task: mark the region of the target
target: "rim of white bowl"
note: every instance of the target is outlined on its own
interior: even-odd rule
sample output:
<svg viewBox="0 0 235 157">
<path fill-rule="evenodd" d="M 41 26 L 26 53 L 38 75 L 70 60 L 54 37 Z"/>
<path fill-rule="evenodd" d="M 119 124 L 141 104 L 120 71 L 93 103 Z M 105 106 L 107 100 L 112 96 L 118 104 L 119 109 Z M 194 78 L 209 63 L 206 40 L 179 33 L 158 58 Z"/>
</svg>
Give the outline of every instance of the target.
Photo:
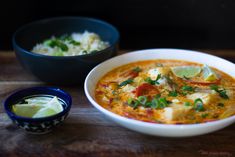
<svg viewBox="0 0 235 157">
<path fill-rule="evenodd" d="M 147 127 L 166 129 L 191 129 L 204 127 L 208 127 L 221 124 L 222 123 L 228 123 L 232 121 L 233 124 L 235 121 L 235 115 L 231 116 L 227 118 L 213 121 L 209 122 L 200 123 L 192 124 L 163 124 L 147 122 L 142 121 L 128 118 L 126 117 L 121 116 L 110 111 L 104 108 L 96 102 L 96 100 L 92 97 L 90 92 L 88 90 L 88 82 L 90 77 L 96 70 L 98 68 L 103 64 L 115 60 L 120 57 L 125 56 L 136 53 L 142 53 L 142 51 L 170 51 L 179 51 L 184 52 L 182 51 L 200 54 L 216 58 L 228 63 L 233 64 L 235 67 L 235 64 L 222 58 L 212 55 L 201 52 L 189 50 L 181 49 L 174 49 L 163 48 L 159 49 L 148 49 L 133 51 L 120 55 L 116 56 L 105 61 L 101 63 L 92 69 L 87 76 L 85 80 L 84 87 L 85 93 L 88 99 L 94 107 L 105 114 L 115 118 L 121 121 L 125 121 L 128 123 L 129 123 L 140 126 Z M 122 65 L 126 65 L 124 64 L 120 64 L 120 66 Z M 145 60 L 147 59 L 142 59 Z"/>
</svg>

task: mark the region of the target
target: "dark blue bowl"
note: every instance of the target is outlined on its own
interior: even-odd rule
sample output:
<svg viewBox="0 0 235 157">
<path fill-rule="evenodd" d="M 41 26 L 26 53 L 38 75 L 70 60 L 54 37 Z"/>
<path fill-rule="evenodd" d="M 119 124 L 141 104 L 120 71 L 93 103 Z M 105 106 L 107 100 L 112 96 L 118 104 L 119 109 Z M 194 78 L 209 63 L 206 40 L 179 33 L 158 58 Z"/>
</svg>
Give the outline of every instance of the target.
<svg viewBox="0 0 235 157">
<path fill-rule="evenodd" d="M 7 98 L 4 103 L 4 107 L 7 114 L 14 123 L 25 130 L 30 133 L 41 134 L 43 134 L 49 132 L 55 127 L 63 122 L 67 116 L 70 110 L 72 102 L 72 99 L 70 95 L 64 91 L 58 88 L 48 87 L 32 87 L 34 88 L 29 88 L 18 91 L 14 93 Z M 61 112 L 55 115 L 47 117 L 39 118 L 30 118 L 19 116 L 18 116 L 12 112 L 12 105 L 16 104 L 17 103 L 24 98 L 30 96 L 35 95 L 39 95 L 39 94 L 56 96 L 62 100 L 63 100 L 64 104 L 63 105 L 64 110 Z"/>
<path fill-rule="evenodd" d="M 13 46 L 17 57 L 25 69 L 32 73 L 41 80 L 49 83 L 60 84 L 82 84 L 86 76 L 91 69 L 98 64 L 107 59 L 116 55 L 119 39 L 119 33 L 116 28 L 109 24 L 103 21 L 95 19 L 83 17 L 61 17 L 55 18 L 47 19 L 31 23 L 24 26 L 19 29 L 14 33 L 13 38 Z M 86 30 L 97 33 L 103 41 L 109 41 L 110 47 L 98 52 L 86 55 L 76 56 L 69 56 L 63 57 L 53 56 L 49 56 L 38 54 L 31 52 L 31 50 L 35 45 L 52 36 L 59 36 L 65 34 L 69 34 L 75 32 L 83 32 Z"/>
</svg>

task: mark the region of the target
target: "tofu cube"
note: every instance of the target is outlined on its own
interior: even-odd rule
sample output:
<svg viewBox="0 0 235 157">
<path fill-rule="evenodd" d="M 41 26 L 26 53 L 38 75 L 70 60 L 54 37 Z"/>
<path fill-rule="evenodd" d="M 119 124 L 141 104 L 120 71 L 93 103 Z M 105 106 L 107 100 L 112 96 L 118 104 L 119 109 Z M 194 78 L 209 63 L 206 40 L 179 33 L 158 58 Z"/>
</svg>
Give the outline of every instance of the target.
<svg viewBox="0 0 235 157">
<path fill-rule="evenodd" d="M 170 68 L 166 67 L 156 67 L 158 68 L 151 69 L 148 71 L 148 75 L 152 80 L 156 80 L 157 76 L 160 74 L 162 75 L 160 76 L 164 76 L 169 74 L 170 70 Z M 168 83 L 167 79 L 164 77 L 161 77 L 158 81 L 159 83 L 158 87 L 159 86 L 164 86 L 164 88 L 168 90 L 172 90 L 169 84 Z"/>
<path fill-rule="evenodd" d="M 190 111 L 192 108 L 192 106 L 185 106 L 182 104 L 178 105 L 180 104 L 174 104 L 170 107 L 168 107 L 164 108 L 161 116 L 162 120 L 168 122 L 180 120 L 184 118 Z"/>
<path fill-rule="evenodd" d="M 135 87 L 131 85 L 128 84 L 126 85 L 122 88 L 123 93 L 124 92 L 128 92 L 129 93 L 133 91 L 134 89 L 135 91 Z"/>
<path fill-rule="evenodd" d="M 170 71 L 170 68 L 166 67 L 158 67 L 156 68 L 150 69 L 148 72 L 148 76 L 153 80 L 155 80 L 159 74 L 163 75 L 161 76 L 168 75 Z"/>
<path fill-rule="evenodd" d="M 206 106 L 207 105 L 211 103 L 217 102 L 219 98 L 217 94 L 215 93 L 193 93 L 195 94 L 187 95 L 187 98 L 193 100 L 193 101 L 198 98 L 200 98 L 203 102 Z"/>
</svg>

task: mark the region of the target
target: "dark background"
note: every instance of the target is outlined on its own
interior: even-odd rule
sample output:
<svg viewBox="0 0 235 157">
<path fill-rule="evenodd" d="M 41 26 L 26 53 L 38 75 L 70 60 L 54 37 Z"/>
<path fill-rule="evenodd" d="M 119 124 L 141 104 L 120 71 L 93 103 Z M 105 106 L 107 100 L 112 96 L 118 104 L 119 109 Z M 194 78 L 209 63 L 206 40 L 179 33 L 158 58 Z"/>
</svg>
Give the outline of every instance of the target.
<svg viewBox="0 0 235 157">
<path fill-rule="evenodd" d="M 85 16 L 97 18 L 107 21 L 117 27 L 121 35 L 121 49 L 132 49 L 155 48 L 161 47 L 182 48 L 203 48 L 214 49 L 235 48 L 235 1 L 231 0 L 124 0 L 79 0 L 75 1 L 67 0 L 60 1 L 30 0 L 31 1 L 21 0 L 16 1 L 8 0 L 0 1 L 0 18 L 1 22 L 0 29 L 0 49 L 11 49 L 11 37 L 13 32 L 20 26 L 29 22 L 49 17 L 62 16 Z"/>
</svg>

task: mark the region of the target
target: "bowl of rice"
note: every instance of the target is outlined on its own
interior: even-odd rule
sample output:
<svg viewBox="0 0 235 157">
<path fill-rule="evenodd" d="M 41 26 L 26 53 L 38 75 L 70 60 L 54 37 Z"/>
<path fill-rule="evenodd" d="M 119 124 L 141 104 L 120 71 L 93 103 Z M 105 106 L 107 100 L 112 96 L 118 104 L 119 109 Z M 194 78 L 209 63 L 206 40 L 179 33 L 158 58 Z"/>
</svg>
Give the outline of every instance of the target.
<svg viewBox="0 0 235 157">
<path fill-rule="evenodd" d="M 86 76 L 91 69 L 98 64 L 116 55 L 119 39 L 119 33 L 115 27 L 108 23 L 97 19 L 82 17 L 56 17 L 58 18 L 53 18 L 41 20 L 24 25 L 15 32 L 13 36 L 13 46 L 17 58 L 25 69 L 33 74 L 39 79 L 45 82 L 55 84 L 82 84 Z"/>
</svg>

